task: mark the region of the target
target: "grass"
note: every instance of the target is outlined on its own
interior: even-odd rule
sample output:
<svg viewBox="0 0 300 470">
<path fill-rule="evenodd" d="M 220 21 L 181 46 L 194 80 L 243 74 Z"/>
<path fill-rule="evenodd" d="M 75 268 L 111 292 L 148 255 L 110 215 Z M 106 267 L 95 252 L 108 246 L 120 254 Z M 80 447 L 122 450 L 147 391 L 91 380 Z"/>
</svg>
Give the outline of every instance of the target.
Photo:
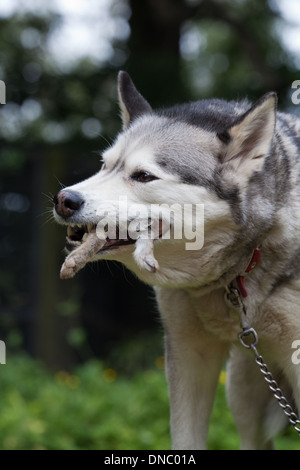
<svg viewBox="0 0 300 470">
<path fill-rule="evenodd" d="M 0 449 L 56 449 L 60 450 L 69 449 L 136 450 L 170 450 L 169 425 L 169 409 L 166 382 L 161 366 L 161 360 L 157 360 L 153 368 L 129 377 L 122 377 L 114 370 L 96 361 L 89 362 L 72 373 L 62 371 L 52 374 L 47 371 L 36 361 L 24 356 L 9 359 L 8 364 L 0 366 L 1 399 L 0 404 Z M 231 414 L 226 405 L 223 373 L 213 412 L 209 435 L 208 449 L 238 449 L 239 442 Z M 277 439 L 277 449 L 300 449 L 299 435 L 291 429 Z"/>
</svg>

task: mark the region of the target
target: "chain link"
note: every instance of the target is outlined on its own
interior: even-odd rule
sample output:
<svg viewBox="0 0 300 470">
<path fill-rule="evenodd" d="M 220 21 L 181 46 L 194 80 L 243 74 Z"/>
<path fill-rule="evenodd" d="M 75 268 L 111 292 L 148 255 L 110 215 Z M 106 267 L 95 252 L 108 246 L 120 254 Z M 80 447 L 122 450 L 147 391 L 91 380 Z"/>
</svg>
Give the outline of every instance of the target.
<svg viewBox="0 0 300 470">
<path fill-rule="evenodd" d="M 273 395 L 277 400 L 279 405 L 287 417 L 290 423 L 298 433 L 300 437 L 300 420 L 281 390 L 265 362 L 263 358 L 258 352 L 256 346 L 258 342 L 258 336 L 256 330 L 249 327 L 246 315 L 246 308 L 240 294 L 239 290 L 231 286 L 226 288 L 225 300 L 230 304 L 230 306 L 239 311 L 240 315 L 242 330 L 238 336 L 242 346 L 253 351 L 255 355 L 255 360 L 269 388 Z"/>
<path fill-rule="evenodd" d="M 292 408 L 283 394 L 276 381 L 273 377 L 267 366 L 264 361 L 262 356 L 258 354 L 256 348 L 254 348 L 254 352 L 256 357 L 255 359 L 265 380 L 268 384 L 268 386 L 271 391 L 286 415 L 290 423 L 298 433 L 300 436 L 300 421 L 298 417 Z"/>
</svg>

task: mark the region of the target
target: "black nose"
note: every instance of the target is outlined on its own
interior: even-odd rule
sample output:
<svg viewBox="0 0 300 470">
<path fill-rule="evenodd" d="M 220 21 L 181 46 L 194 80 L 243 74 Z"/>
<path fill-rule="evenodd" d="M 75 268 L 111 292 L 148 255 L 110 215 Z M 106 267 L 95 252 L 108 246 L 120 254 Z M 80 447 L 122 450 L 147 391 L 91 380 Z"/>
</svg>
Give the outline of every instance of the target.
<svg viewBox="0 0 300 470">
<path fill-rule="evenodd" d="M 73 215 L 83 204 L 84 200 L 82 196 L 79 192 L 66 190 L 61 190 L 54 196 L 53 200 L 57 214 L 66 219 Z"/>
</svg>

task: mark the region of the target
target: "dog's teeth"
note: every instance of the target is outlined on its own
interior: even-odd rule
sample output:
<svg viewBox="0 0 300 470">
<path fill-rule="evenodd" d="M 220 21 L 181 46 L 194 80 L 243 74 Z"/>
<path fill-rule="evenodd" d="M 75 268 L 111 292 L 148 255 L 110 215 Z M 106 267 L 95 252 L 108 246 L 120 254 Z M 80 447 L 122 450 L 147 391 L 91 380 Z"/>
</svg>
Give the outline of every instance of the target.
<svg viewBox="0 0 300 470">
<path fill-rule="evenodd" d="M 88 232 L 92 232 L 94 227 L 94 224 L 90 223 L 88 224 L 87 225 L 87 230 Z"/>
</svg>

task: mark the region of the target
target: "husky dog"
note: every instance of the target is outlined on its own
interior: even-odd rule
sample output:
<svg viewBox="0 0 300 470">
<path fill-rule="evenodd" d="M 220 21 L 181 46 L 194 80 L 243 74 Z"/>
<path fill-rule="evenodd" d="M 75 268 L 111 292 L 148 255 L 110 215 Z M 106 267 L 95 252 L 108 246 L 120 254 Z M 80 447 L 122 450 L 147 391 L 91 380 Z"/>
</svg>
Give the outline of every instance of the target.
<svg viewBox="0 0 300 470">
<path fill-rule="evenodd" d="M 174 449 L 205 449 L 209 421 L 220 371 L 227 357 L 227 394 L 244 449 L 272 449 L 272 439 L 286 424 L 286 418 L 268 388 L 252 354 L 241 346 L 237 337 L 241 327 L 234 311 L 223 295 L 230 284 L 237 286 L 244 298 L 248 322 L 259 335 L 258 349 L 281 388 L 300 411 L 300 366 L 292 361 L 292 343 L 300 338 L 300 120 L 293 116 L 276 111 L 276 94 L 270 91 L 254 104 L 247 102 L 226 102 L 218 99 L 204 100 L 155 111 L 137 90 L 127 73 L 120 71 L 118 85 L 123 128 L 113 144 L 103 155 L 103 165 L 99 173 L 84 181 L 62 190 L 56 195 L 54 212 L 56 221 L 68 227 L 67 248 L 70 253 L 63 267 L 61 277 L 71 277 L 89 261 L 105 259 L 121 261 L 145 282 L 154 286 L 165 332 L 166 368 L 170 399 L 172 444 Z M 204 205 L 204 242 L 200 249 L 186 249 L 187 238 L 164 237 L 163 217 L 156 215 L 157 232 L 155 237 L 142 237 L 150 228 L 145 223 L 139 236 L 98 237 L 100 206 L 111 216 L 111 208 L 122 197 L 126 196 L 129 205 Z M 249 268 L 249 262 L 256 250 L 260 250 L 261 258 L 255 269 Z M 118 227 L 129 222 L 119 215 L 117 221 Z"/>
</svg>

